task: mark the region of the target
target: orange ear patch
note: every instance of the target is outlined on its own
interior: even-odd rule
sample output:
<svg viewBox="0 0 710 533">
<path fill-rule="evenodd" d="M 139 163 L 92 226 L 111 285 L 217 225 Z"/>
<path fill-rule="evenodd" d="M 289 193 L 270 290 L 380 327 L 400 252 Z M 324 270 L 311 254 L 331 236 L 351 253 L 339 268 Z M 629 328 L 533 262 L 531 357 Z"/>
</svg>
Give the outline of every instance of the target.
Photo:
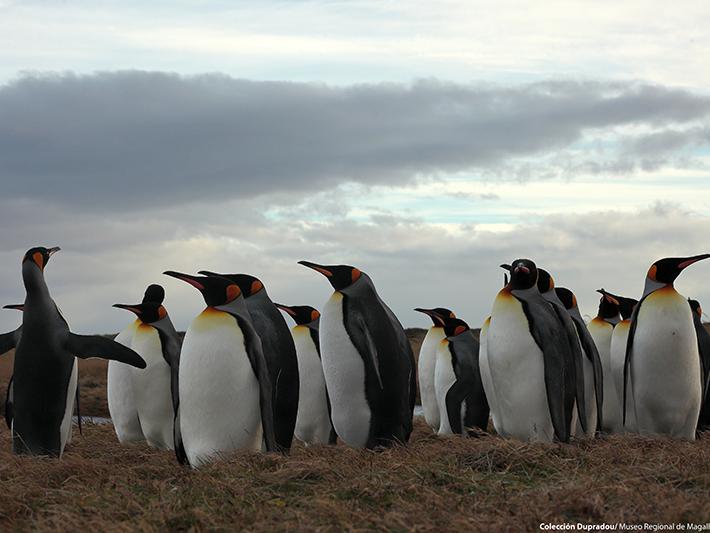
<svg viewBox="0 0 710 533">
<path fill-rule="evenodd" d="M 313 310 L 311 313 L 311 321 L 315 321 L 316 320 L 320 317 L 320 313 L 316 310 Z"/>
<path fill-rule="evenodd" d="M 460 325 L 455 328 L 454 333 L 455 336 L 459 335 L 465 332 L 466 330 L 466 328 L 464 326 Z"/>
<path fill-rule="evenodd" d="M 573 308 L 578 306 L 577 300 L 575 295 L 573 293 L 572 298 L 572 306 Z"/>
<path fill-rule="evenodd" d="M 167 310 L 161 305 L 158 309 L 158 314 L 160 320 L 164 319 L 167 315 Z"/>
<path fill-rule="evenodd" d="M 258 292 L 263 288 L 263 284 L 258 280 L 256 280 L 252 282 L 250 289 L 250 295 L 252 295 Z"/>
<path fill-rule="evenodd" d="M 658 281 L 656 280 L 657 268 L 655 264 L 650 267 L 650 268 L 647 275 L 649 279 L 653 280 L 654 281 Z"/>
<path fill-rule="evenodd" d="M 351 277 L 353 282 L 357 281 L 361 276 L 361 271 L 358 269 L 353 267 Z"/>
<path fill-rule="evenodd" d="M 238 285 L 234 284 L 231 284 L 226 287 L 227 302 L 230 302 L 236 299 L 241 294 L 241 290 L 239 289 Z"/>
<path fill-rule="evenodd" d="M 554 289 L 555 287 L 554 279 L 550 275 L 549 284 L 549 289 L 550 291 Z"/>
<path fill-rule="evenodd" d="M 43 270 L 44 264 L 44 258 L 41 252 L 35 252 L 32 257 L 34 261 L 41 270 Z"/>
<path fill-rule="evenodd" d="M 455 314 L 454 312 L 450 312 L 449 317 L 452 319 L 456 318 Z"/>
</svg>

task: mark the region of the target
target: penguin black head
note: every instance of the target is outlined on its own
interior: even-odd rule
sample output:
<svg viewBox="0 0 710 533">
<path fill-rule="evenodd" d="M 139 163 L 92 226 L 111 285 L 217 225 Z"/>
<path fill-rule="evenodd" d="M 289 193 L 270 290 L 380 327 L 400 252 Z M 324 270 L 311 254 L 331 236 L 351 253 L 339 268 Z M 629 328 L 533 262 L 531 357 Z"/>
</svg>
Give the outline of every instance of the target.
<svg viewBox="0 0 710 533">
<path fill-rule="evenodd" d="M 612 303 L 616 302 L 618 306 L 620 314 L 624 320 L 629 319 L 633 313 L 634 309 L 639 301 L 634 299 L 618 296 L 608 292 L 603 289 L 599 289 L 598 292 L 607 297 L 611 299 Z"/>
<path fill-rule="evenodd" d="M 576 298 L 573 292 L 567 288 L 561 287 L 556 287 L 554 290 L 560 300 L 564 304 L 565 309 L 570 310 L 575 308 L 578 306 Z M 542 270 L 539 272 L 543 272 Z M 539 287 L 539 281 L 538 284 Z"/>
<path fill-rule="evenodd" d="M 528 259 L 517 259 L 510 265 L 501 265 L 501 267 L 509 271 L 511 275 L 510 282 L 511 288 L 515 290 L 522 290 L 531 288 L 536 285 L 538 277 L 538 270 L 534 262 Z"/>
<path fill-rule="evenodd" d="M 202 270 L 197 273 L 211 277 L 221 277 L 229 280 L 238 285 L 245 298 L 252 296 L 264 289 L 263 283 L 256 277 L 246 274 L 221 274 L 206 270 Z"/>
<path fill-rule="evenodd" d="M 321 265 L 306 261 L 299 261 L 298 263 L 312 269 L 317 271 L 327 277 L 333 288 L 337 291 L 347 288 L 358 280 L 362 274 L 360 270 L 354 267 L 346 265 Z"/>
<path fill-rule="evenodd" d="M 598 317 L 602 319 L 611 319 L 619 316 L 619 301 L 615 298 L 607 294 L 602 293 L 599 304 L 598 313 Z"/>
<path fill-rule="evenodd" d="M 464 333 L 471 330 L 466 322 L 458 318 L 454 318 L 447 321 L 444 327 L 444 331 L 447 338 L 455 337 Z"/>
<path fill-rule="evenodd" d="M 414 310 L 425 314 L 429 316 L 432 320 L 434 326 L 440 327 L 444 326 L 447 321 L 456 318 L 456 316 L 453 311 L 445 308 L 437 308 L 429 309 L 419 308 L 415 308 Z"/>
<path fill-rule="evenodd" d="M 214 276 L 198 276 L 172 271 L 165 271 L 163 274 L 179 279 L 193 286 L 201 292 L 206 304 L 211 307 L 221 306 L 231 302 L 237 299 L 241 295 L 241 291 L 238 285 L 227 278 Z"/>
<path fill-rule="evenodd" d="M 159 302 L 145 302 L 145 301 L 139 304 L 113 304 L 113 307 L 130 311 L 134 313 L 144 324 L 151 324 L 159 321 L 167 317 L 167 310 Z"/>
<path fill-rule="evenodd" d="M 555 289 L 555 285 L 554 280 L 548 271 L 542 269 L 538 269 L 538 279 L 537 283 L 538 289 L 542 295 Z"/>
<path fill-rule="evenodd" d="M 675 258 L 666 258 L 656 261 L 649 269 L 647 275 L 647 279 L 653 282 L 665 285 L 672 284 L 684 269 L 697 262 L 705 259 L 710 258 L 710 254 L 703 254 L 695 256 Z"/>
<path fill-rule="evenodd" d="M 164 289 L 161 285 L 155 284 L 150 284 L 147 288 L 144 294 L 143 303 L 150 302 L 161 304 L 163 303 L 165 297 L 165 293 Z"/>
<path fill-rule="evenodd" d="M 319 311 L 310 306 L 288 306 L 281 304 L 275 303 L 276 307 L 283 311 L 293 318 L 297 325 L 307 325 L 319 319 L 320 315 Z"/>
<path fill-rule="evenodd" d="M 702 317 L 703 311 L 699 301 L 692 299 L 688 299 L 689 304 L 691 309 L 693 313 L 697 314 L 700 317 Z"/>
<path fill-rule="evenodd" d="M 3 309 L 9 309 L 21 311 L 24 311 L 24 304 L 8 304 L 3 306 Z"/>
<path fill-rule="evenodd" d="M 50 257 L 61 249 L 58 247 L 47 248 L 43 247 L 35 247 L 28 250 L 24 256 L 22 263 L 31 262 L 37 265 L 42 272 Z"/>
</svg>

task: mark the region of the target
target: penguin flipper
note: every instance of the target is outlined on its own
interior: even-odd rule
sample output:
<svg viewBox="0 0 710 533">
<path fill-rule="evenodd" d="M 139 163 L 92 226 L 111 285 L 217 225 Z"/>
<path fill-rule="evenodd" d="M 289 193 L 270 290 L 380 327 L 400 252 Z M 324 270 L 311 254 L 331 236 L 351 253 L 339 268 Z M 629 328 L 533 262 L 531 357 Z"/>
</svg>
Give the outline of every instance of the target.
<svg viewBox="0 0 710 533">
<path fill-rule="evenodd" d="M 637 323 L 638 314 L 642 304 L 646 297 L 644 296 L 637 304 L 634 309 L 630 318 L 629 333 L 628 333 L 624 364 L 623 374 L 622 417 L 622 422 L 625 427 L 626 422 L 628 379 L 629 378 L 631 354 Z"/>
<path fill-rule="evenodd" d="M 64 345 L 65 349 L 70 353 L 75 356 L 83 359 L 95 357 L 122 362 L 141 369 L 146 368 L 146 363 L 143 358 L 131 349 L 125 346 L 105 337 L 95 335 L 91 336 L 69 333 Z"/>
<path fill-rule="evenodd" d="M 574 320 L 575 325 L 585 354 L 592 364 L 593 368 L 594 388 L 597 412 L 597 426 L 594 431 L 601 431 L 602 425 L 603 386 L 603 373 L 600 356 L 597 348 L 585 324 L 578 320 Z"/>
<path fill-rule="evenodd" d="M 238 315 L 233 315 L 237 322 L 245 337 L 245 347 L 253 370 L 259 383 L 260 405 L 260 410 L 263 435 L 266 451 L 271 452 L 280 451 L 276 440 L 274 427 L 272 385 L 263 352 L 261 340 L 250 322 Z"/>
<path fill-rule="evenodd" d="M 452 431 L 457 434 L 463 434 L 461 411 L 462 404 L 470 392 L 470 384 L 461 380 L 456 380 L 446 393 L 445 399 L 447 414 Z"/>
<path fill-rule="evenodd" d="M 523 294 L 524 291 L 515 290 L 511 292 L 521 303 L 528 322 L 531 335 L 542 352 L 543 356 L 545 385 L 549 411 L 555 434 L 558 440 L 562 442 L 568 442 L 570 435 L 570 426 L 566 412 L 567 386 L 565 375 L 569 365 L 567 354 L 569 348 L 567 338 L 561 338 L 560 331 L 561 325 L 555 313 L 550 308 L 550 304 L 543 299 L 539 293 Z"/>
<path fill-rule="evenodd" d="M 14 416 L 14 374 L 10 379 L 6 393 L 5 408 L 4 416 L 8 429 L 12 430 L 12 423 Z"/>
<path fill-rule="evenodd" d="M 186 453 L 182 439 L 180 425 L 180 419 L 179 406 L 175 411 L 174 419 L 173 436 L 174 449 L 177 460 L 179 464 L 184 465 L 189 464 L 189 460 Z"/>
<path fill-rule="evenodd" d="M 0 355 L 4 354 L 15 348 L 19 340 L 21 332 L 21 327 L 16 330 L 8 333 L 0 334 Z"/>
</svg>

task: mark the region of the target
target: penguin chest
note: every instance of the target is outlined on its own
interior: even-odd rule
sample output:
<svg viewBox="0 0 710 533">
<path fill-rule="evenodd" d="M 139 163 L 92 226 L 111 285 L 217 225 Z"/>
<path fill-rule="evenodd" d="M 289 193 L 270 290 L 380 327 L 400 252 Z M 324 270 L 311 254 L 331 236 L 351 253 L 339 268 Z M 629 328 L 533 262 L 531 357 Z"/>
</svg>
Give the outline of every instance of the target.
<svg viewBox="0 0 710 533">
<path fill-rule="evenodd" d="M 650 294 L 640 305 L 631 353 L 631 376 L 639 430 L 650 429 L 661 431 L 660 426 L 671 426 L 682 425 L 686 418 L 697 417 L 701 396 L 701 373 L 696 335 L 691 312 L 686 300 L 671 287 L 666 287 Z M 649 418 L 654 419 L 654 428 L 649 428 Z"/>
<path fill-rule="evenodd" d="M 149 325 L 141 324 L 136 330 L 132 339 L 131 348 L 145 360 L 147 365 L 145 369 L 131 368 L 138 416 L 143 433 L 149 444 L 159 448 L 173 448 L 173 412 L 171 392 L 171 377 L 170 368 L 163 356 L 162 345 L 159 335 L 156 329 Z"/>
<path fill-rule="evenodd" d="M 439 410 L 440 424 L 437 433 L 441 435 L 453 433 L 449 417 L 446 401 L 446 397 L 449 390 L 456 381 L 456 375 L 453 366 L 453 361 L 448 340 L 444 339 L 439 342 L 435 357 L 435 392 Z M 454 416 L 460 416 L 460 413 L 450 413 Z"/>
<path fill-rule="evenodd" d="M 351 340 L 344 324 L 343 294 L 335 292 L 325 305 L 321 317 L 319 332 L 323 370 L 328 392 L 330 397 L 332 422 L 338 436 L 350 446 L 359 448 L 367 445 L 370 432 L 371 412 L 365 393 L 367 378 L 363 358 Z M 376 380 L 375 375 L 368 378 Z"/>
<path fill-rule="evenodd" d="M 588 328 L 591 336 L 599 353 L 601 365 L 602 365 L 603 415 L 604 430 L 616 432 L 621 429 L 621 407 L 614 380 L 611 362 L 611 344 L 614 327 L 610 324 L 603 320 L 596 318 L 589 323 Z"/>
<path fill-rule="evenodd" d="M 261 450 L 261 421 L 259 397 L 259 385 L 249 360 L 245 345 L 245 338 L 235 319 L 226 313 L 209 308 L 196 318 L 186 332 L 182 348 L 179 372 L 180 424 L 184 446 L 191 464 L 195 466 L 222 452 L 240 449 Z"/>
<path fill-rule="evenodd" d="M 551 441 L 554 435 L 547 399 L 544 375 L 544 362 L 542 352 L 531 335 L 528 320 L 521 303 L 504 289 L 498 295 L 493 306 L 490 323 L 486 335 L 486 350 L 491 380 L 495 390 L 498 413 L 497 419 L 501 427 L 496 427 L 497 431 L 505 436 L 511 436 L 525 440 L 536 440 Z"/>
<path fill-rule="evenodd" d="M 118 438 L 120 442 L 140 441 L 144 439 L 137 412 L 133 381 L 133 369 L 129 365 L 112 360 L 108 362 L 107 377 L 107 395 L 109 412 Z M 140 320 L 134 320 L 113 340 L 130 348 L 136 328 L 140 325 Z"/>
<path fill-rule="evenodd" d="M 421 403 L 423 408 L 425 419 L 428 425 L 434 429 L 438 429 L 440 422 L 439 409 L 435 387 L 435 371 L 437 363 L 437 353 L 439 346 L 445 335 L 442 327 L 433 326 L 429 330 L 426 335 L 420 349 L 418 363 L 418 374 Z"/>
<path fill-rule="evenodd" d="M 297 356 L 300 385 L 299 390 L 299 401 L 295 429 L 295 435 L 302 441 L 308 444 L 327 444 L 331 427 L 328 411 L 326 388 L 322 365 L 308 327 L 302 326 L 295 326 L 292 331 Z"/>
</svg>

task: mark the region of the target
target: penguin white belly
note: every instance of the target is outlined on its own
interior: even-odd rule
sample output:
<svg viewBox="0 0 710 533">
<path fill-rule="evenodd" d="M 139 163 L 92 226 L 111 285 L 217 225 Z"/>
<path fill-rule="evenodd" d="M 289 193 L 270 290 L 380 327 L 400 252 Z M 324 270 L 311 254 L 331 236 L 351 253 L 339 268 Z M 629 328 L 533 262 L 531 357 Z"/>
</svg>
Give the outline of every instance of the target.
<svg viewBox="0 0 710 533">
<path fill-rule="evenodd" d="M 60 458 L 67 443 L 71 442 L 72 426 L 72 417 L 74 409 L 74 404 L 76 395 L 78 376 L 78 363 L 75 357 L 74 359 L 73 366 L 67 390 L 65 412 L 60 427 Z"/>
<path fill-rule="evenodd" d="M 146 369 L 138 369 L 130 367 L 133 379 L 137 412 L 143 434 L 149 445 L 161 449 L 173 449 L 173 421 L 174 417 L 172 404 L 170 368 L 163 356 L 160 338 L 156 329 L 148 325 L 141 324 L 136 330 L 130 347 L 146 361 Z"/>
<path fill-rule="evenodd" d="M 617 324 L 612 335 L 610 350 L 611 371 L 620 407 L 621 427 L 620 431 L 636 433 L 637 429 L 636 414 L 634 406 L 633 383 L 629 379 L 626 401 L 626 424 L 623 423 L 624 410 L 623 401 L 623 396 L 624 366 L 627 342 L 630 325 L 629 320 L 624 320 Z"/>
<path fill-rule="evenodd" d="M 115 361 L 109 361 L 107 373 L 107 395 L 109 412 L 118 439 L 121 443 L 141 441 L 145 439 L 139 422 L 133 383 L 133 374 L 132 369 L 129 365 Z M 136 328 L 140 325 L 140 320 L 134 320 L 113 340 L 130 348 Z"/>
<path fill-rule="evenodd" d="M 686 300 L 671 287 L 666 287 L 650 294 L 642 303 L 638 315 L 630 363 L 637 422 L 640 433 L 654 435 L 659 434 L 691 440 L 695 440 L 695 431 L 701 403 L 701 376 L 697 341 L 691 311 Z"/>
<path fill-rule="evenodd" d="M 603 378 L 602 385 L 603 390 L 602 419 L 604 426 L 602 430 L 606 432 L 616 433 L 622 431 L 621 404 L 614 381 L 611 363 L 611 341 L 614 328 L 612 325 L 603 320 L 596 318 L 590 322 L 588 327 L 591 335 L 599 352 Z"/>
<path fill-rule="evenodd" d="M 292 331 L 297 356 L 300 385 L 299 390 L 299 401 L 294 435 L 306 444 L 328 444 L 331 428 L 330 418 L 328 412 L 326 387 L 322 364 L 308 327 L 304 326 L 295 326 Z"/>
<path fill-rule="evenodd" d="M 440 416 L 435 387 L 435 371 L 437 360 L 437 351 L 440 343 L 445 336 L 444 331 L 442 327 L 432 326 L 428 331 L 424 339 L 420 349 L 418 361 L 418 373 L 420 397 L 426 423 L 433 429 L 436 430 L 440 427 Z"/>
<path fill-rule="evenodd" d="M 180 425 L 183 442 L 190 464 L 194 467 L 217 458 L 221 454 L 236 450 L 261 450 L 262 434 L 258 381 L 251 366 L 244 344 L 244 336 L 235 319 L 230 315 L 209 307 L 193 321 L 186 333 L 182 347 L 179 373 Z"/>
<path fill-rule="evenodd" d="M 440 341 L 436 355 L 435 374 L 434 378 L 436 399 L 438 403 L 440 424 L 438 430 L 438 435 L 446 435 L 453 434 L 446 402 L 446 396 L 450 388 L 456 381 L 456 376 L 453 368 L 452 357 L 449 348 L 447 340 Z"/>
<path fill-rule="evenodd" d="M 494 302 L 490 325 L 487 334 L 487 353 L 492 382 L 496 391 L 499 414 L 498 420 L 500 427 L 496 426 L 496 431 L 504 437 L 511 437 L 527 441 L 538 441 L 551 442 L 555 436 L 548 404 L 545 384 L 543 354 L 530 333 L 528 321 L 520 302 L 507 292 L 501 291 Z"/>
<path fill-rule="evenodd" d="M 479 338 L 479 369 L 484 390 L 489 406 L 490 412 L 494 427 L 500 427 L 498 402 L 491 374 L 487 350 L 487 336 L 490 323 L 490 317 L 488 317 L 481 328 Z"/>
<path fill-rule="evenodd" d="M 351 341 L 344 324 L 343 295 L 335 291 L 324 307 L 320 322 L 320 335 L 321 355 L 324 375 L 331 403 L 331 413 L 333 425 L 338 436 L 348 445 L 357 448 L 364 448 L 367 444 L 370 432 L 371 411 L 365 395 L 366 374 L 363 358 Z"/>
</svg>

